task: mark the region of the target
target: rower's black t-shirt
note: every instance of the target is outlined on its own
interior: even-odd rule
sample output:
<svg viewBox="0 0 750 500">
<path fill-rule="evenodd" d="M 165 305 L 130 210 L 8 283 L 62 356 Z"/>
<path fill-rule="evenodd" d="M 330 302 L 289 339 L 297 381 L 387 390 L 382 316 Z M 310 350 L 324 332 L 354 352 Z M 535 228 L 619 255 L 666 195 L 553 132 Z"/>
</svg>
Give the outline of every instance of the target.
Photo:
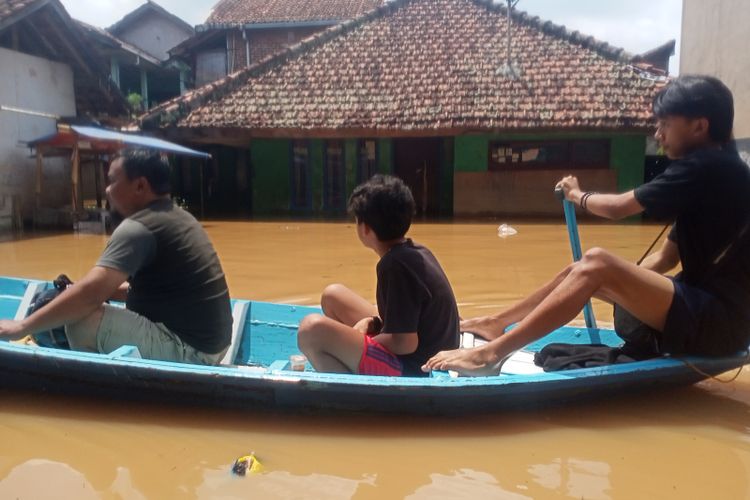
<svg viewBox="0 0 750 500">
<path fill-rule="evenodd" d="M 697 151 L 683 158 L 672 162 L 663 173 L 648 183 L 635 189 L 635 197 L 648 213 L 658 219 L 676 221 L 669 238 L 677 243 L 683 270 L 677 279 L 702 289 L 719 298 L 733 317 L 729 321 L 744 330 L 750 327 L 750 235 L 738 240 L 739 234 L 750 219 L 750 169 L 734 151 L 714 149 Z M 719 263 L 714 262 L 723 255 Z"/>
<path fill-rule="evenodd" d="M 424 376 L 421 366 L 438 351 L 457 348 L 459 343 L 459 317 L 456 301 L 448 279 L 432 253 L 426 248 L 407 239 L 405 242 L 394 246 L 382 257 L 377 266 L 377 288 L 376 295 L 379 314 L 383 322 L 382 333 L 396 334 L 418 332 L 418 347 L 414 353 L 398 356 L 404 367 L 404 376 Z"/>
</svg>

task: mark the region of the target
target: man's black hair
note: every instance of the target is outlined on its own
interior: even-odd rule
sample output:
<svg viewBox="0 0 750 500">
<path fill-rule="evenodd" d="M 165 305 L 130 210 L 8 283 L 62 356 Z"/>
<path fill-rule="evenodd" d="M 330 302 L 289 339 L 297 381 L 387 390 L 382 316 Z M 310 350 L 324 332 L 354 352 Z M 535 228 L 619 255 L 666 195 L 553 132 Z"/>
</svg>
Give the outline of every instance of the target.
<svg viewBox="0 0 750 500">
<path fill-rule="evenodd" d="M 156 151 L 145 149 L 129 149 L 121 152 L 117 157 L 123 160 L 122 165 L 124 172 L 129 180 L 133 180 L 139 177 L 145 177 L 154 193 L 158 195 L 168 194 L 170 191 L 170 167 L 166 158 L 160 153 Z"/>
<path fill-rule="evenodd" d="M 356 217 L 358 223 L 365 223 L 373 230 L 380 241 L 389 241 L 403 237 L 410 227 L 415 210 L 415 203 L 411 191 L 400 178 L 391 176 L 376 174 L 372 178 L 356 187 L 349 198 L 348 207 L 349 213 Z"/>
<path fill-rule="evenodd" d="M 654 114 L 658 118 L 664 118 L 668 116 L 680 116 L 688 118 L 706 118 L 709 123 L 709 137 L 714 141 L 721 144 L 725 144 L 731 141 L 734 115 L 733 96 L 728 87 L 718 79 L 713 77 L 700 75 L 685 75 L 677 78 L 656 94 L 653 103 Z"/>
</svg>

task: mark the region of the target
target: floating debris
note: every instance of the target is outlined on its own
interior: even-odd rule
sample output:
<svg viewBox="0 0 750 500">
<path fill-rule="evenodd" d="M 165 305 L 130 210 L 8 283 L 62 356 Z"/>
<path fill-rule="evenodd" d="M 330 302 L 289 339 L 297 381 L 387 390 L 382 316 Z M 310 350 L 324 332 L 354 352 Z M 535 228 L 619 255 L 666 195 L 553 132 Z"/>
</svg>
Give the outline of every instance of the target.
<svg viewBox="0 0 750 500">
<path fill-rule="evenodd" d="M 240 457 L 235 461 L 232 467 L 232 472 L 237 475 L 244 476 L 249 472 L 252 474 L 262 472 L 263 467 L 255 455 L 252 453 L 248 455 Z"/>
<path fill-rule="evenodd" d="M 515 235 L 519 232 L 514 228 L 504 223 L 498 227 L 498 237 L 503 238 L 504 238 Z"/>
</svg>

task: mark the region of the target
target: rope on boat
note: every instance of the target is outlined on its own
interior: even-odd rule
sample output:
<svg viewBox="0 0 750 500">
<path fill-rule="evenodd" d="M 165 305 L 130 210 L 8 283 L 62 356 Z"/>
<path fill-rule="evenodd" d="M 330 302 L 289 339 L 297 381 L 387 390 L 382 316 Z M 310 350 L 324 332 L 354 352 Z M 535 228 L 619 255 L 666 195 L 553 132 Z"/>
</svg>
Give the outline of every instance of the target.
<svg viewBox="0 0 750 500">
<path fill-rule="evenodd" d="M 734 382 L 738 378 L 742 371 L 745 363 L 738 368 L 736 373 L 730 378 L 725 380 L 718 377 L 718 376 L 709 374 L 705 372 L 690 362 L 685 359 L 680 358 L 676 358 L 683 362 L 687 366 L 695 371 L 699 374 L 705 377 L 723 384 L 728 384 Z M 750 352 L 749 350 L 746 356 L 746 363 L 750 361 Z"/>
</svg>

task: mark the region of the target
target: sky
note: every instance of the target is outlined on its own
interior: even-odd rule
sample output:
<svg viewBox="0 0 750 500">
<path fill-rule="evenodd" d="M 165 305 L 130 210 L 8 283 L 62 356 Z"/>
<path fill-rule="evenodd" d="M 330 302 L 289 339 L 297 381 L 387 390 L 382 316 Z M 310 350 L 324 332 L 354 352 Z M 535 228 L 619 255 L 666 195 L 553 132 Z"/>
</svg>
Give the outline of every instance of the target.
<svg viewBox="0 0 750 500">
<path fill-rule="evenodd" d="M 679 49 L 681 22 L 682 0 L 630 0 L 626 1 L 596 0 L 520 0 L 516 8 L 566 27 L 607 42 L 634 54 L 642 53 L 660 45 L 671 39 L 677 39 L 677 53 L 671 59 L 670 73 L 676 74 L 679 67 Z M 144 0 L 62 0 L 63 5 L 73 17 L 98 27 L 108 27 L 145 2 Z M 155 0 L 159 5 L 193 25 L 204 23 L 217 0 Z"/>
</svg>

